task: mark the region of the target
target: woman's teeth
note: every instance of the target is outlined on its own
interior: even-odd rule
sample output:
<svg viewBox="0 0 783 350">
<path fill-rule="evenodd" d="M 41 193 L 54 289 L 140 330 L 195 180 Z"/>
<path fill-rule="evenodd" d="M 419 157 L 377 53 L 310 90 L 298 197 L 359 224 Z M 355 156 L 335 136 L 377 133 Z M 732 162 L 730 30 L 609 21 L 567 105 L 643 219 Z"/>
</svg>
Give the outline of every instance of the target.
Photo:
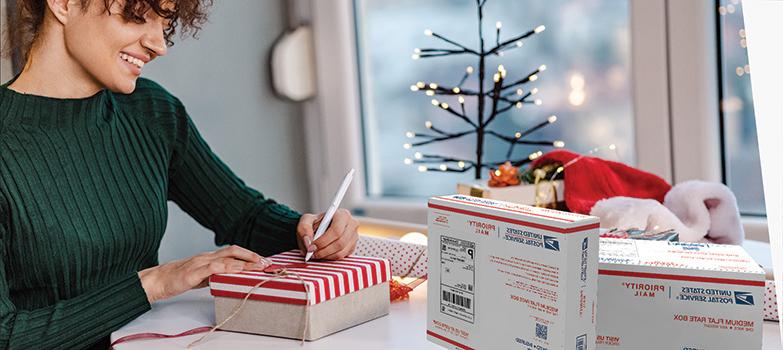
<svg viewBox="0 0 783 350">
<path fill-rule="evenodd" d="M 130 63 L 135 65 L 140 68 L 142 68 L 143 67 L 145 63 L 141 60 L 137 58 L 131 56 L 124 53 L 120 53 L 120 58 Z"/>
</svg>

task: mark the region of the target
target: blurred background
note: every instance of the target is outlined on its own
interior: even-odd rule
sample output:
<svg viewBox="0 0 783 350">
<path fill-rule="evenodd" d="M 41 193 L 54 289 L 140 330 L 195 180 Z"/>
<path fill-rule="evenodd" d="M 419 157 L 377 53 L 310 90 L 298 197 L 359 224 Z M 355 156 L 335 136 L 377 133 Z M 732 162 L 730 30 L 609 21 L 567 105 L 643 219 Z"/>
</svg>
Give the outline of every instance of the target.
<svg viewBox="0 0 783 350">
<path fill-rule="evenodd" d="M 212 149 L 252 187 L 300 211 L 320 211 L 349 167 L 357 167 L 361 175 L 345 202 L 358 214 L 415 226 L 424 224 L 426 197 L 455 192 L 455 183 L 472 180 L 473 173 L 425 173 L 404 162 L 417 151 L 404 148 L 407 132 L 425 130 L 425 120 L 442 129 L 455 132 L 465 127 L 464 123 L 429 104 L 432 97 L 411 91 L 410 86 L 420 81 L 457 85 L 469 65 L 477 69 L 475 57 L 468 55 L 411 60 L 415 48 L 445 46 L 422 33 L 427 28 L 469 47 L 477 47 L 479 40 L 475 4 L 472 0 L 368 0 L 321 2 L 310 0 L 217 0 L 198 39 L 178 40 L 168 55 L 145 67 L 143 75 L 157 81 L 181 99 Z M 659 0 L 489 0 L 482 29 L 488 46 L 495 44 L 496 21 L 502 22 L 502 40 L 545 24 L 546 30 L 525 40 L 523 46 L 487 60 L 491 71 L 502 63 L 510 76 L 523 76 L 544 64 L 547 68 L 527 90 L 536 87 L 541 105 L 530 104 L 506 113 L 493 128 L 509 135 L 556 115 L 559 121 L 531 135 L 533 139 L 562 140 L 568 149 L 583 153 L 601 147 L 596 155 L 650 171 L 675 184 L 693 178 L 725 182 L 735 193 L 749 233 L 763 241 L 766 234 L 765 214 L 742 11 L 740 0 L 701 0 L 682 3 Z M 171 204 L 169 224 L 161 255 L 162 261 L 190 255 L 214 247 L 210 233 Z M 272 65 L 272 50 L 296 28 L 308 27 L 307 48 L 281 57 L 309 63 L 315 71 L 312 76 Z M 475 140 L 471 136 L 427 146 L 423 150 L 466 158 L 474 152 Z M 315 88 L 314 96 L 292 98 L 273 89 L 273 78 Z M 0 81 L 7 82 L 24 64 L 17 56 L 0 60 Z M 503 161 L 507 147 L 489 140 L 485 157 Z M 550 146 L 515 147 L 514 156 L 519 158 Z M 1 0 L 3 27 L 15 0 Z M 475 74 L 466 81 L 464 88 L 476 89 Z M 475 100 L 467 100 L 467 111 L 475 110 Z M 605 146 L 617 145 L 611 152 Z"/>
</svg>

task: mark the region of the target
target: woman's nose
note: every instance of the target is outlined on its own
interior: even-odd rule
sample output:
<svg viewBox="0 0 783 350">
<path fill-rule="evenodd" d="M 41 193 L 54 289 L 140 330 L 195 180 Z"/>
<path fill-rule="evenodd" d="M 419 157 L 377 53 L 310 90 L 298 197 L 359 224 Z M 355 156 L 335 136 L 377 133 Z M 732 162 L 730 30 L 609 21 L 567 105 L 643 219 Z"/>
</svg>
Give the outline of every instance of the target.
<svg viewBox="0 0 783 350">
<path fill-rule="evenodd" d="M 155 28 L 151 28 L 151 31 L 145 34 L 142 38 L 141 43 L 148 51 L 155 56 L 164 56 L 167 52 L 167 44 L 164 35 L 163 29 L 159 26 L 154 26 Z"/>
</svg>

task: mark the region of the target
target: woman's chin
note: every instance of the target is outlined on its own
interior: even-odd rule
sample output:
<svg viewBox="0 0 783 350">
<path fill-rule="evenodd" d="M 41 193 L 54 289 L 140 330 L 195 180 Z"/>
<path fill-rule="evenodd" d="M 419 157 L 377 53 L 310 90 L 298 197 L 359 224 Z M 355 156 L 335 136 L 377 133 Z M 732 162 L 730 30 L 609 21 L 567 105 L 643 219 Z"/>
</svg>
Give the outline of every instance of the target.
<svg viewBox="0 0 783 350">
<path fill-rule="evenodd" d="M 109 89 L 113 92 L 124 94 L 129 94 L 135 91 L 137 78 L 131 79 L 124 79 L 120 81 L 115 82 Z"/>
</svg>

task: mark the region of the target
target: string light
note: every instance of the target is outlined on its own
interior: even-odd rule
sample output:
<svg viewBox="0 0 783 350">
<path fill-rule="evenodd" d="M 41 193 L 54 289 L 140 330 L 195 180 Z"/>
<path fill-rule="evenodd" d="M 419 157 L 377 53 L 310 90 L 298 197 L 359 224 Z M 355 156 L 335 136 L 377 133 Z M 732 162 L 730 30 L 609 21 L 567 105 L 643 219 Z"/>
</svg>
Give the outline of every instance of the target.
<svg viewBox="0 0 783 350">
<path fill-rule="evenodd" d="M 414 51 L 415 54 L 419 54 L 421 53 L 421 49 L 417 48 L 415 48 Z"/>
<path fill-rule="evenodd" d="M 539 72 L 542 72 L 546 70 L 547 68 L 547 66 L 546 65 L 542 65 L 538 68 Z"/>
<path fill-rule="evenodd" d="M 537 88 L 533 88 L 531 91 L 531 95 L 533 95 L 537 94 L 539 90 Z"/>
<path fill-rule="evenodd" d="M 522 133 L 520 132 L 516 132 L 515 134 L 515 138 L 519 139 L 520 138 L 522 137 Z"/>
<path fill-rule="evenodd" d="M 411 91 L 415 91 L 414 92 L 419 90 L 419 88 L 415 85 L 411 85 L 410 88 Z"/>
<path fill-rule="evenodd" d="M 434 83 L 430 83 L 429 86 L 430 89 L 434 89 L 433 90 L 438 88 L 438 84 Z"/>
<path fill-rule="evenodd" d="M 538 152 L 531 153 L 528 157 L 529 161 L 530 159 L 531 161 L 536 159 L 543 155 L 543 152 L 541 151 L 536 151 Z"/>
<path fill-rule="evenodd" d="M 564 142 L 560 140 L 557 140 L 553 142 L 553 146 L 557 148 L 561 148 L 565 147 L 565 143 Z"/>
<path fill-rule="evenodd" d="M 436 99 L 432 99 L 431 101 L 432 105 L 436 106 L 440 104 L 440 102 Z"/>
<path fill-rule="evenodd" d="M 523 46 L 523 42 L 521 41 L 517 41 L 516 44 L 517 47 L 520 48 Z"/>
<path fill-rule="evenodd" d="M 406 149 L 410 149 L 412 148 L 412 144 L 408 143 L 404 143 L 406 144 L 403 144 L 403 148 Z"/>
<path fill-rule="evenodd" d="M 435 91 L 433 90 L 426 90 L 425 94 L 428 96 L 433 96 L 435 95 Z"/>
<path fill-rule="evenodd" d="M 405 158 L 404 160 L 404 164 L 409 165 L 413 164 L 413 160 L 410 158 Z"/>
<path fill-rule="evenodd" d="M 420 89 L 425 87 L 425 83 L 420 81 L 416 83 L 416 85 L 419 89 L 420 87 Z"/>
<path fill-rule="evenodd" d="M 444 102 L 440 104 L 440 107 L 443 109 L 448 109 L 449 107 L 450 106 L 446 103 Z"/>
<path fill-rule="evenodd" d="M 555 123 L 557 120 L 557 116 L 553 115 L 552 115 L 547 119 L 550 124 L 553 123 Z"/>
<path fill-rule="evenodd" d="M 475 69 L 471 66 L 467 66 L 466 69 L 466 73 L 468 74 L 472 74 L 474 70 Z"/>
<path fill-rule="evenodd" d="M 414 132 L 410 131 L 407 131 L 406 133 L 406 137 L 409 138 L 414 138 L 416 136 Z"/>
<path fill-rule="evenodd" d="M 461 89 L 459 87 L 455 87 L 451 90 L 456 94 L 460 93 Z"/>
<path fill-rule="evenodd" d="M 446 171 L 448 168 L 446 164 L 441 164 L 439 167 L 441 171 Z"/>
<path fill-rule="evenodd" d="M 417 153 L 414 153 L 414 158 L 418 160 L 421 160 L 423 158 L 423 154 L 419 152 L 415 152 Z"/>
<path fill-rule="evenodd" d="M 424 31 L 424 35 L 427 36 L 431 36 L 433 35 L 433 31 L 429 29 L 425 29 Z"/>
<path fill-rule="evenodd" d="M 534 74 L 529 77 L 529 81 L 533 82 L 537 80 L 538 78 L 538 76 Z"/>
<path fill-rule="evenodd" d="M 421 164 L 418 168 L 418 171 L 421 172 L 427 172 L 427 170 L 428 170 L 426 166 L 422 165 Z"/>
<path fill-rule="evenodd" d="M 516 94 L 520 96 L 523 95 L 524 91 L 521 89 L 517 89 L 516 92 Z"/>
<path fill-rule="evenodd" d="M 458 97 L 458 101 L 460 104 L 464 104 L 465 102 L 465 100 L 463 96 L 461 95 L 459 96 Z"/>
<path fill-rule="evenodd" d="M 539 106 L 542 105 L 543 101 L 541 99 L 537 99 L 534 101 L 535 105 Z"/>
<path fill-rule="evenodd" d="M 520 100 L 519 102 L 516 102 L 515 107 L 518 108 L 522 108 L 523 104 Z"/>
<path fill-rule="evenodd" d="M 425 122 L 425 126 L 427 129 L 431 129 L 433 125 L 431 121 L 427 121 Z"/>
<path fill-rule="evenodd" d="M 498 29 L 498 30 L 502 28 L 502 22 L 498 21 L 496 23 L 496 29 Z"/>
<path fill-rule="evenodd" d="M 412 54 L 411 57 L 413 60 L 418 60 L 420 57 L 420 55 L 418 54 Z"/>
<path fill-rule="evenodd" d="M 543 25 L 539 25 L 541 26 L 536 27 L 534 31 L 536 33 L 540 33 L 542 32 L 547 28 Z"/>
<path fill-rule="evenodd" d="M 457 164 L 457 165 L 460 169 L 464 169 L 465 167 L 465 162 L 463 161 L 459 161 Z"/>
</svg>

